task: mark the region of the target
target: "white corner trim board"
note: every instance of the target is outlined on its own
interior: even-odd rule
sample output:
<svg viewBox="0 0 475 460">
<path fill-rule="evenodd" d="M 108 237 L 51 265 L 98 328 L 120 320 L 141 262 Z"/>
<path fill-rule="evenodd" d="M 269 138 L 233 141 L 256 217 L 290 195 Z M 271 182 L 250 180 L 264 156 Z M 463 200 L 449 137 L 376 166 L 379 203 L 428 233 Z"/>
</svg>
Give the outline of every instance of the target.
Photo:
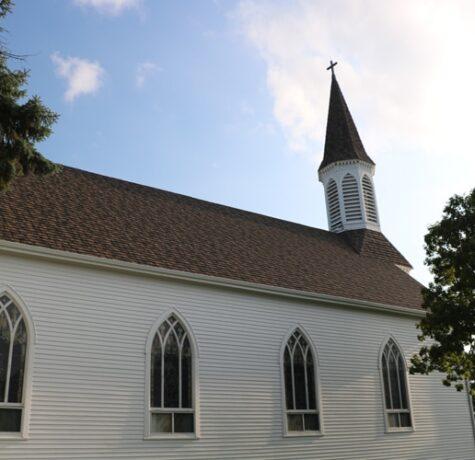
<svg viewBox="0 0 475 460">
<path fill-rule="evenodd" d="M 2 240 L 0 240 L 0 252 L 27 257 L 38 257 L 62 263 L 87 265 L 110 270 L 117 270 L 139 275 L 178 280 L 227 288 L 236 289 L 270 295 L 293 298 L 305 301 L 317 301 L 323 304 L 345 308 L 352 308 L 378 311 L 419 318 L 425 316 L 425 311 L 403 307 L 347 298 L 280 287 L 193 273 L 156 267 L 112 259 L 108 259 L 95 256 L 81 254 Z"/>
</svg>

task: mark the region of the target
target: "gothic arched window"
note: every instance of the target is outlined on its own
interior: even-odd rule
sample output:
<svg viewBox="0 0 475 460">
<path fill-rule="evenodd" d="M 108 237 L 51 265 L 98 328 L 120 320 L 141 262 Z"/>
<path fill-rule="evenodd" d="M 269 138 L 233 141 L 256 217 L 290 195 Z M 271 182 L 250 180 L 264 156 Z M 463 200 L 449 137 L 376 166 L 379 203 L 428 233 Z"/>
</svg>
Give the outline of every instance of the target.
<svg viewBox="0 0 475 460">
<path fill-rule="evenodd" d="M 389 430 L 407 429 L 412 427 L 412 420 L 409 399 L 406 364 L 402 353 L 394 340 L 391 337 L 387 342 L 383 350 L 381 357 L 381 368 L 383 383 L 383 387 L 385 406 L 386 425 Z"/>
<path fill-rule="evenodd" d="M 308 432 L 319 433 L 321 429 L 316 377 L 317 377 L 315 357 L 311 347 L 310 343 L 298 327 L 290 336 L 287 341 L 283 353 L 283 364 L 286 417 L 285 424 L 287 432 Z"/>
<path fill-rule="evenodd" d="M 176 314 L 170 314 L 159 326 L 155 333 L 151 344 L 150 355 L 150 435 L 160 435 L 191 434 L 195 432 L 195 417 L 193 383 L 193 362 L 194 358 L 191 338 L 183 323 L 179 320 Z"/>
<path fill-rule="evenodd" d="M 358 184 L 354 176 L 348 173 L 344 177 L 342 181 L 342 187 L 344 207 L 346 222 L 351 222 L 360 221 L 362 218 L 361 205 L 359 193 Z"/>
<path fill-rule="evenodd" d="M 338 189 L 335 180 L 331 179 L 330 180 L 327 186 L 327 202 L 328 210 L 330 225 L 330 230 L 333 231 L 342 230 L 342 224 L 340 207 Z"/>
<path fill-rule="evenodd" d="M 6 293 L 0 295 L 0 433 L 21 433 L 25 406 L 25 380 L 28 338 L 26 321 L 20 309 Z"/>
</svg>

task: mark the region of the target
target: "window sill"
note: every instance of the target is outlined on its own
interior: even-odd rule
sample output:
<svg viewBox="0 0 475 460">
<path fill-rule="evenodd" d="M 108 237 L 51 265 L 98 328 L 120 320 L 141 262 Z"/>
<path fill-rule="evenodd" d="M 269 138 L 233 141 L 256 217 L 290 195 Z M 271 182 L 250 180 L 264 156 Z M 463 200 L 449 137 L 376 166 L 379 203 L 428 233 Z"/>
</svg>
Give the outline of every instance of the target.
<svg viewBox="0 0 475 460">
<path fill-rule="evenodd" d="M 24 441 L 28 439 L 28 438 L 23 436 L 21 433 L 16 433 L 0 432 L 0 441 L 13 441 L 11 440 L 20 441 Z"/>
<path fill-rule="evenodd" d="M 147 436 L 144 436 L 143 440 L 150 441 L 173 440 L 195 440 L 199 439 L 199 435 L 198 437 L 195 433 L 188 434 L 184 433 L 182 434 L 155 434 Z"/>
<path fill-rule="evenodd" d="M 323 435 L 324 434 L 320 431 L 304 431 L 300 432 L 288 432 L 283 435 L 284 438 L 288 437 L 292 438 L 293 437 L 322 437 Z"/>
<path fill-rule="evenodd" d="M 414 427 L 402 427 L 400 428 L 390 428 L 385 430 L 385 433 L 390 434 L 396 433 L 400 433 L 415 432 Z"/>
</svg>

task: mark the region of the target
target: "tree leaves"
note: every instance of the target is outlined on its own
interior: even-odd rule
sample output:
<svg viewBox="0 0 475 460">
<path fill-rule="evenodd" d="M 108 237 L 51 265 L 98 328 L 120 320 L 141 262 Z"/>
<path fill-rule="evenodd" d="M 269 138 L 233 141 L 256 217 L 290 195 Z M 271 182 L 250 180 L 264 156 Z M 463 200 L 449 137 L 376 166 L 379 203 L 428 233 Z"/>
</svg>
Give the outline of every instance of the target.
<svg viewBox="0 0 475 460">
<path fill-rule="evenodd" d="M 434 280 L 428 287 L 423 289 L 423 307 L 427 310 L 427 314 L 417 326 L 421 331 L 419 339 L 427 342 L 411 360 L 411 373 L 428 374 L 434 371 L 439 371 L 445 374 L 444 385 L 449 386 L 453 384 L 458 391 L 463 390 L 465 382 L 472 382 L 470 386 L 472 394 L 475 395 L 475 188 L 465 196 L 456 195 L 451 198 L 444 210 L 441 221 L 431 226 L 425 238 L 426 263 L 434 276 Z"/>
<path fill-rule="evenodd" d="M 43 175 L 56 171 L 60 168 L 44 157 L 36 148 L 35 144 L 44 140 L 52 133 L 52 126 L 59 116 L 44 105 L 38 96 L 34 96 L 24 101 L 27 96 L 26 86 L 28 79 L 28 70 L 9 70 L 7 63 L 8 58 L 12 56 L 2 44 L 0 48 L 0 191 L 6 189 L 15 177 L 30 173 Z M 0 0 L 0 19 L 10 12 L 12 4 L 10 0 Z M 4 30 L 0 26 L 0 31 Z"/>
</svg>

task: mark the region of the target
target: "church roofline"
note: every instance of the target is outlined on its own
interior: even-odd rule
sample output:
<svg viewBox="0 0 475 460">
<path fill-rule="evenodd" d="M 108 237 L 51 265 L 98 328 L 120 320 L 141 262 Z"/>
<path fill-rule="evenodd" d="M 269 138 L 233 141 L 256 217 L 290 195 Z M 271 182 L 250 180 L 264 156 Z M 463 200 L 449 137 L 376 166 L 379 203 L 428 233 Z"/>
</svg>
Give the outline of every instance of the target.
<svg viewBox="0 0 475 460">
<path fill-rule="evenodd" d="M 83 254 L 14 242 L 0 239 L 0 253 L 26 257 L 33 257 L 62 263 L 84 265 L 97 268 L 147 276 L 176 280 L 198 284 L 202 284 L 282 297 L 288 297 L 303 301 L 320 302 L 325 305 L 390 313 L 419 318 L 426 315 L 425 310 L 406 307 L 338 296 L 293 289 L 283 287 L 226 278 L 163 268 Z"/>
<path fill-rule="evenodd" d="M 8 241 L 138 264 L 306 291 L 420 309 L 421 301 L 419 283 L 396 266 L 393 260 L 374 256 L 370 251 L 358 255 L 343 236 L 328 231 L 233 208 L 64 166 L 58 173 L 42 177 L 29 175 L 16 179 L 10 190 L 0 196 L 0 213 L 5 224 L 0 229 L 0 239 Z M 43 232 L 33 232 L 32 228 L 42 228 Z"/>
</svg>

